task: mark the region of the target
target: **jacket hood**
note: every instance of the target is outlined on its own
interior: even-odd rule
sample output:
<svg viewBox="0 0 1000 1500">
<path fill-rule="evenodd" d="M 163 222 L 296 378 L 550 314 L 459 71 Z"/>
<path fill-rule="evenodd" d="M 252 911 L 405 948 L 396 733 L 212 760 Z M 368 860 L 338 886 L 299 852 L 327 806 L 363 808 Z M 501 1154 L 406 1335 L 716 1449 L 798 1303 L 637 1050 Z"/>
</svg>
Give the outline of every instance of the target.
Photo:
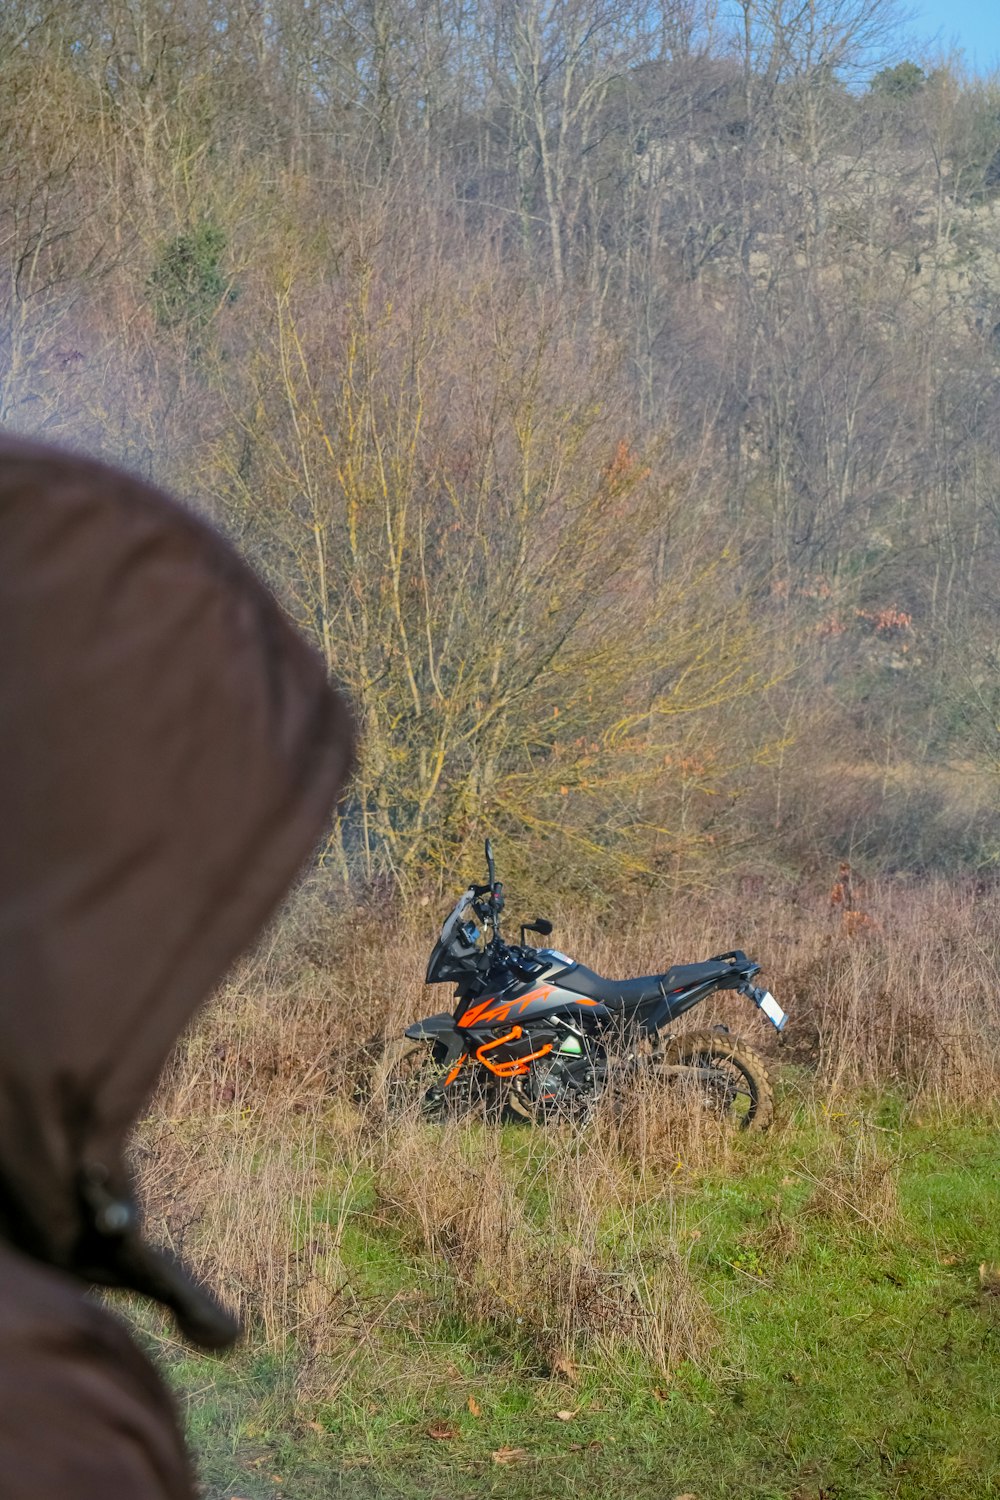
<svg viewBox="0 0 1000 1500">
<path fill-rule="evenodd" d="M 353 729 L 346 705 L 329 686 L 324 665 L 287 622 L 269 592 L 216 533 L 152 488 L 97 463 L 0 436 L 0 1032 L 0 1235 L 33 1257 L 89 1280 L 135 1288 L 173 1306 L 188 1336 L 211 1346 L 228 1342 L 237 1331 L 225 1313 L 172 1262 L 144 1244 L 123 1155 L 124 1143 L 180 1031 L 270 915 L 319 837 L 352 764 Z"/>
</svg>

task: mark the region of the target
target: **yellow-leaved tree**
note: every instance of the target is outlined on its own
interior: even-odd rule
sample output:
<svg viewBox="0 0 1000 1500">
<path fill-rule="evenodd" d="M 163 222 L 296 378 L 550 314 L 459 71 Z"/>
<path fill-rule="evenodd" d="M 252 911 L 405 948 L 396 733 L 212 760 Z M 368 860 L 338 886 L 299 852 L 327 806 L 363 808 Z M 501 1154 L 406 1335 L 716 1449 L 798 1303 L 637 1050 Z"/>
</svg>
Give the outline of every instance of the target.
<svg viewBox="0 0 1000 1500">
<path fill-rule="evenodd" d="M 576 336 L 571 317 L 497 259 L 456 270 L 429 251 L 400 269 L 400 254 L 355 248 L 326 281 L 303 254 L 294 270 L 281 256 L 257 289 L 258 345 L 225 380 L 233 423 L 213 460 L 228 520 L 300 625 L 313 635 L 358 708 L 364 752 L 336 844 L 327 853 L 345 875 L 424 883 L 433 871 L 445 882 L 487 829 L 506 834 L 505 867 L 523 877 L 561 863 L 566 884 L 606 889 L 624 874 L 678 873 L 713 842 L 711 826 L 738 769 L 759 752 L 745 735 L 729 749 L 723 721 L 727 706 L 761 690 L 766 675 L 757 638 L 730 580 L 724 550 L 690 502 L 690 486 L 671 468 L 669 443 L 634 439 L 614 345 Z"/>
</svg>

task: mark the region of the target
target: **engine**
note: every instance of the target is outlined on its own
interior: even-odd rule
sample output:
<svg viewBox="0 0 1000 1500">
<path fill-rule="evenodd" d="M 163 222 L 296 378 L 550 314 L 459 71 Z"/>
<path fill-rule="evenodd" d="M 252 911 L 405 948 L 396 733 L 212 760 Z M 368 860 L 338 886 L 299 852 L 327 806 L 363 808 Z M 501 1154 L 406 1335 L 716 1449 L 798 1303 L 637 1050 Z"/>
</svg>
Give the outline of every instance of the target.
<svg viewBox="0 0 1000 1500">
<path fill-rule="evenodd" d="M 583 1118 L 589 1113 L 603 1089 L 607 1070 L 603 1051 L 581 1035 L 567 1028 L 558 1038 L 551 1052 L 531 1064 L 528 1072 L 512 1080 L 511 1103 L 515 1109 L 536 1121 L 548 1120 L 554 1117 Z"/>
</svg>

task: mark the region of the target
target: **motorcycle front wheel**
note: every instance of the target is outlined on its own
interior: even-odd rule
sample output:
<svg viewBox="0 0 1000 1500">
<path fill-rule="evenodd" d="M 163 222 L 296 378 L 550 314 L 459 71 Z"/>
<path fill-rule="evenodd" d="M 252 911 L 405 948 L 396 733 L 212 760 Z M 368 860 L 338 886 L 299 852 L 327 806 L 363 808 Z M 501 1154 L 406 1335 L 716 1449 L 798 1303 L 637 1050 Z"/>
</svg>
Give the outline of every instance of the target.
<svg viewBox="0 0 1000 1500">
<path fill-rule="evenodd" d="M 763 1132 L 772 1124 L 774 1113 L 774 1092 L 764 1060 L 741 1040 L 721 1032 L 707 1031 L 671 1037 L 654 1056 L 657 1069 L 667 1076 L 691 1103 L 748 1132 Z"/>
<path fill-rule="evenodd" d="M 392 1120 L 410 1114 L 428 1121 L 462 1118 L 474 1113 L 500 1109 L 502 1102 L 493 1098 L 492 1091 L 483 1090 L 477 1070 L 467 1066 L 446 1086 L 449 1071 L 443 1060 L 444 1049 L 438 1044 L 418 1041 L 403 1037 L 389 1040 L 370 1077 L 369 1102 Z"/>
</svg>

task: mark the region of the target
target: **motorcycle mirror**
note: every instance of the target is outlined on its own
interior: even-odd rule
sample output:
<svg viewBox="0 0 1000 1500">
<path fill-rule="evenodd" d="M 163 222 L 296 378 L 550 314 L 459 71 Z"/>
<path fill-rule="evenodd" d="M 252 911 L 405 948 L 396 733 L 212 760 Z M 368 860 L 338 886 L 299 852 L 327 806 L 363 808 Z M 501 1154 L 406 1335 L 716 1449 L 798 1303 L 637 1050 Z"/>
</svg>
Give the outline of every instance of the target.
<svg viewBox="0 0 1000 1500">
<path fill-rule="evenodd" d="M 551 934 L 553 930 L 553 923 L 547 919 L 536 917 L 533 922 L 529 924 L 525 924 L 524 930 L 538 932 L 540 935 L 547 936 Z"/>
<path fill-rule="evenodd" d="M 491 889 L 496 885 L 496 879 L 495 866 L 492 845 L 488 837 L 485 842 L 485 853 L 487 865 L 489 885 Z"/>
</svg>

